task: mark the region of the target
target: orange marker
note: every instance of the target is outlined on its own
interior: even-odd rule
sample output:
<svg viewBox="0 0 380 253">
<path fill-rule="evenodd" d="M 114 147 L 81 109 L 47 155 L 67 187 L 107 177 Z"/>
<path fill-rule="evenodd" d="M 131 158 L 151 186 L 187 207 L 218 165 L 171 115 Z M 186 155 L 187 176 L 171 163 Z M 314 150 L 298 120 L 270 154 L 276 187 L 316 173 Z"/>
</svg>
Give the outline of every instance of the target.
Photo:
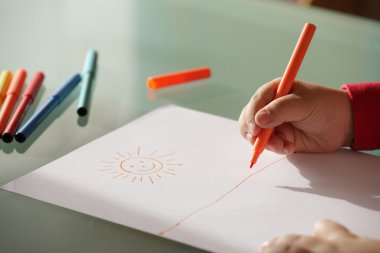
<svg viewBox="0 0 380 253">
<path fill-rule="evenodd" d="M 281 80 L 273 100 L 288 94 L 295 80 L 295 78 L 300 67 L 303 59 L 306 53 L 313 36 L 316 29 L 316 26 L 310 23 L 306 23 L 301 34 L 294 51 L 291 57 L 287 67 Z M 253 155 L 251 160 L 250 169 L 255 164 L 259 156 L 265 148 L 268 142 L 273 131 L 273 128 L 269 128 L 267 129 L 263 129 L 257 137 L 254 144 L 253 149 Z"/>
<path fill-rule="evenodd" d="M 2 104 L 5 98 L 5 96 L 12 78 L 12 73 L 10 71 L 6 70 L 4 70 L 1 75 L 0 78 L 0 104 Z"/>
<path fill-rule="evenodd" d="M 0 133 L 2 133 L 5 127 L 10 116 L 14 106 L 21 92 L 26 76 L 26 71 L 23 69 L 19 69 L 15 74 L 11 82 L 7 91 L 3 105 L 1 108 L 0 113 Z"/>
<path fill-rule="evenodd" d="M 147 85 L 149 89 L 153 90 L 166 87 L 184 83 L 193 81 L 210 77 L 211 73 L 210 69 L 207 67 L 201 67 L 203 68 L 192 69 L 174 73 L 171 73 L 159 76 L 153 77 L 148 78 L 147 83 Z"/>
<path fill-rule="evenodd" d="M 36 72 L 36 74 L 32 77 L 21 98 L 18 104 L 3 133 L 2 134 L 2 138 L 4 142 L 8 143 L 12 141 L 13 137 L 24 117 L 29 107 L 33 102 L 42 84 L 45 75 L 41 72 Z"/>
</svg>

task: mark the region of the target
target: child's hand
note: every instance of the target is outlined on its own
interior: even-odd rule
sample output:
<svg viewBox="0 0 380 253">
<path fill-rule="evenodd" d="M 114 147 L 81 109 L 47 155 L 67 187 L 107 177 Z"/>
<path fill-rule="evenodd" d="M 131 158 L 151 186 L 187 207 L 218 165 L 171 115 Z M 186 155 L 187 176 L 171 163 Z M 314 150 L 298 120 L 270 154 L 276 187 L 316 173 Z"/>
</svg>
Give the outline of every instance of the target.
<svg viewBox="0 0 380 253">
<path fill-rule="evenodd" d="M 380 241 L 369 239 L 370 238 L 358 237 L 351 233 L 344 227 L 330 220 L 322 220 L 324 221 L 317 222 L 314 227 L 314 235 L 310 236 L 296 235 L 289 235 L 277 238 L 263 244 L 261 248 L 261 253 L 340 253 L 376 253 L 380 252 Z"/>
<path fill-rule="evenodd" d="M 257 136 L 260 132 L 262 128 L 275 128 L 266 148 L 275 152 L 282 154 L 290 154 L 296 152 L 326 152 L 333 151 L 343 146 L 350 146 L 353 141 L 353 123 L 350 100 L 346 91 L 324 87 L 320 85 L 299 81 L 295 81 L 290 94 L 272 101 L 278 85 L 281 79 L 278 78 L 269 82 L 258 89 L 249 102 L 242 111 L 239 120 L 241 134 L 251 143 L 253 144 Z"/>
</svg>

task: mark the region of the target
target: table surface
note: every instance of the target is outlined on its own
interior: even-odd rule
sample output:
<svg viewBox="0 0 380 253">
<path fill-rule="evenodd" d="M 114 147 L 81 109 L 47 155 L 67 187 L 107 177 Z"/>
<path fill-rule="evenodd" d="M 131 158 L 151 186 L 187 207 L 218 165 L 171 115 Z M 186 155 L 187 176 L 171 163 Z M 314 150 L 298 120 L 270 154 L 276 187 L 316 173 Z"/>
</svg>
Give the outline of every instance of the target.
<svg viewBox="0 0 380 253">
<path fill-rule="evenodd" d="M 174 104 L 234 119 L 238 118 L 241 109 L 259 86 L 269 80 L 282 75 L 305 21 L 315 23 L 318 28 L 297 78 L 338 88 L 344 82 L 380 81 L 379 61 L 380 57 L 380 23 L 315 8 L 309 8 L 272 1 L 238 0 L 107 0 L 71 0 L 59 1 L 37 0 L 1 0 L 0 5 L 0 29 L 1 33 L 0 70 L 24 67 L 30 75 L 39 70 L 45 71 L 46 77 L 43 88 L 26 117 L 31 115 L 56 88 L 73 73 L 82 71 L 86 49 L 95 48 L 99 53 L 97 74 L 89 116 L 81 119 L 76 114 L 76 105 L 79 92 L 78 88 L 51 114 L 26 143 L 0 144 L 0 185 L 36 169 L 162 105 Z M 0 252 L 169 252 L 201 252 L 194 248 L 72 211 L 15 194 L 0 190 Z M 212 78 L 203 81 L 150 93 L 145 84 L 147 76 L 209 65 L 212 71 Z M 372 153 L 379 155 L 379 150 Z"/>
</svg>

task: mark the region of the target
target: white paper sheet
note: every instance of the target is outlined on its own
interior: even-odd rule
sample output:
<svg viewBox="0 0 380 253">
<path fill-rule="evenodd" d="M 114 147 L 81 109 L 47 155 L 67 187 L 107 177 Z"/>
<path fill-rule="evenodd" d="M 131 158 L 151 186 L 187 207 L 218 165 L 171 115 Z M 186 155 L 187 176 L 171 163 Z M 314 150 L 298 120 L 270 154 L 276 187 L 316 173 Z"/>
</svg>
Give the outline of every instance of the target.
<svg viewBox="0 0 380 253">
<path fill-rule="evenodd" d="M 286 157 L 265 151 L 252 170 L 248 169 L 252 147 L 240 136 L 237 122 L 219 117 L 174 106 L 167 106 L 154 111 L 78 149 L 63 157 L 5 185 L 3 189 L 61 206 L 87 214 L 205 249 L 218 252 L 258 252 L 261 243 L 276 236 L 292 233 L 311 233 L 314 222 L 321 219 L 328 218 L 341 222 L 358 234 L 380 238 L 380 158 L 344 150 L 329 154 L 297 154 Z"/>
</svg>

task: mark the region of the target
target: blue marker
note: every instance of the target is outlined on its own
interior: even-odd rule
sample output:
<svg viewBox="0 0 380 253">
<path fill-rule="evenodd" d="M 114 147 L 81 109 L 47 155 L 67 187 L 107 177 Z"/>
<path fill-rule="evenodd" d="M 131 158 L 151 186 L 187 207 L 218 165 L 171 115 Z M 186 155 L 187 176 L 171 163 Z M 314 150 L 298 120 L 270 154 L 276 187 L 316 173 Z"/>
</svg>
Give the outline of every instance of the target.
<svg viewBox="0 0 380 253">
<path fill-rule="evenodd" d="M 90 98 L 90 94 L 93 80 L 95 75 L 97 58 L 97 54 L 95 50 L 91 49 L 87 51 L 87 54 L 86 59 L 82 75 L 83 79 L 79 99 L 78 101 L 77 112 L 79 116 L 84 116 L 86 115 L 88 111 L 88 107 Z"/>
<path fill-rule="evenodd" d="M 78 84 L 81 80 L 81 76 L 79 74 L 75 74 L 65 82 L 47 101 L 39 110 L 35 113 L 30 118 L 19 130 L 16 134 L 15 137 L 16 140 L 21 143 L 25 141 L 30 135 L 38 126 L 49 114 L 52 111 L 65 99 Z"/>
</svg>

